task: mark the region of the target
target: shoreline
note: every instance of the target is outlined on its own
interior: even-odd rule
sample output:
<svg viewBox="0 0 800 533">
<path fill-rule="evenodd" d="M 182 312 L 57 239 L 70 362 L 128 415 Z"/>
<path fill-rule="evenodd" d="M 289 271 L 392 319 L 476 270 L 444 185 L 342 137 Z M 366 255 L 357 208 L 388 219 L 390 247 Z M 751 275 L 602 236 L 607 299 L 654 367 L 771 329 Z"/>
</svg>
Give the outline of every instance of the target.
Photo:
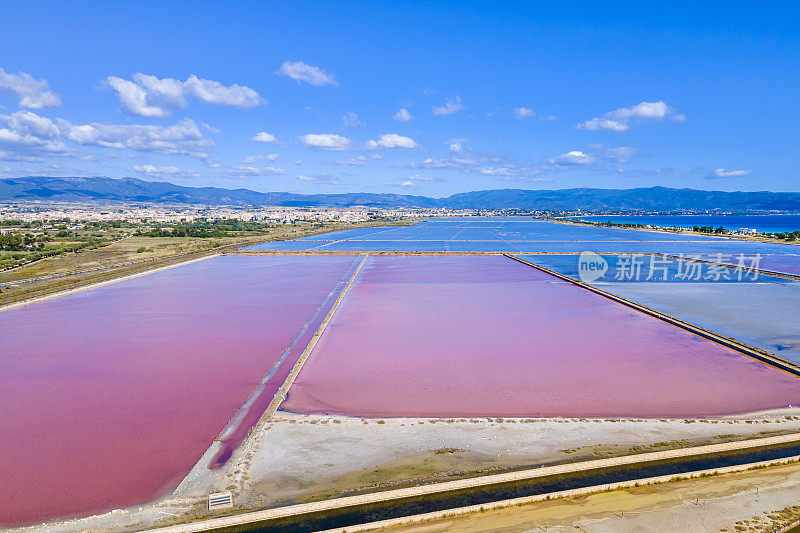
<svg viewBox="0 0 800 533">
<path fill-rule="evenodd" d="M 594 223 L 578 219 L 570 220 L 563 218 L 549 218 L 547 219 L 539 219 L 560 224 L 594 227 L 605 227 L 614 229 L 644 231 L 677 235 L 685 235 L 709 238 L 716 238 L 733 240 L 737 240 L 745 242 L 756 242 L 772 244 L 783 244 L 793 246 L 800 246 L 800 240 L 792 241 L 788 241 L 772 238 L 756 236 L 704 234 L 683 228 L 679 228 L 675 231 L 668 227 L 661 226 L 641 227 L 607 226 L 602 223 Z"/>
</svg>

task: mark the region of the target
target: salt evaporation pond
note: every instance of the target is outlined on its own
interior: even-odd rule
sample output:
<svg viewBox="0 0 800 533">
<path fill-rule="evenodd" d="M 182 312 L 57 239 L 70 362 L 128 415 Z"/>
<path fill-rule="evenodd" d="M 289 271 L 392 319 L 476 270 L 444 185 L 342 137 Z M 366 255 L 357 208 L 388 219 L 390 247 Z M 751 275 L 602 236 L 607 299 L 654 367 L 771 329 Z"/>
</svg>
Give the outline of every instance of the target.
<svg viewBox="0 0 800 533">
<path fill-rule="evenodd" d="M 800 312 L 800 282 L 761 274 L 754 279 L 747 275 L 737 282 L 735 269 L 730 271 L 731 279 L 688 281 L 675 279 L 678 259 L 670 260 L 668 282 L 660 282 L 661 276 L 657 275 L 647 282 L 648 264 L 645 260 L 640 281 L 614 281 L 620 256 L 604 256 L 610 266 L 607 275 L 591 283 L 604 290 L 667 314 L 687 321 L 728 337 L 735 338 L 747 344 L 773 353 L 800 364 L 800 329 L 796 326 Z M 579 278 L 577 255 L 527 255 L 525 259 L 574 278 Z"/>
<path fill-rule="evenodd" d="M 759 259 L 759 268 L 764 270 L 800 276 L 800 255 L 794 255 L 785 254 L 781 255 L 762 255 Z M 700 259 L 713 262 L 736 265 L 738 264 L 738 259 L 736 255 L 731 256 L 708 254 L 703 254 Z"/>
<path fill-rule="evenodd" d="M 194 465 L 330 293 L 337 290 L 360 258 L 343 256 L 271 256 L 265 257 L 223 256 L 0 313 L 0 440 L 3 444 L 3 462 L 0 473 L 0 525 L 13 526 L 66 517 L 87 515 L 155 500 L 174 489 Z"/>
<path fill-rule="evenodd" d="M 800 246 L 738 240 L 721 237 L 688 235 L 651 231 L 555 223 L 526 217 L 462 217 L 434 219 L 408 226 L 361 228 L 321 234 L 290 241 L 276 241 L 248 247 L 257 250 L 417 251 L 449 251 L 454 252 L 477 251 L 493 252 L 578 253 L 587 250 L 606 253 L 654 252 L 675 254 L 696 253 L 800 254 Z"/>
<path fill-rule="evenodd" d="M 800 381 L 794 376 L 628 308 L 508 258 L 497 256 L 371 256 L 299 375 L 280 409 L 298 413 L 326 413 L 375 417 L 421 417 L 486 416 L 521 417 L 586 416 L 681 417 L 724 415 L 800 404 Z"/>
</svg>

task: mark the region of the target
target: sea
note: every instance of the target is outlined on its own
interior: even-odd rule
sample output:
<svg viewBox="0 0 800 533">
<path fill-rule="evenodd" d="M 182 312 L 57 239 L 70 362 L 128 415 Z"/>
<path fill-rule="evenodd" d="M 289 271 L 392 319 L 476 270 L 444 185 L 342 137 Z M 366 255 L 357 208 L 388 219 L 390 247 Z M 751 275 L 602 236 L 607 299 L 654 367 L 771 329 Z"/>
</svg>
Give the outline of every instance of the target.
<svg viewBox="0 0 800 533">
<path fill-rule="evenodd" d="M 800 231 L 800 215 L 630 215 L 603 215 L 599 216 L 592 216 L 570 217 L 586 221 L 643 224 L 665 227 L 673 227 L 690 228 L 694 226 L 710 226 L 716 228 L 721 226 L 728 230 L 754 229 L 759 232 L 766 233 L 776 233 L 781 232 L 785 233 Z"/>
</svg>

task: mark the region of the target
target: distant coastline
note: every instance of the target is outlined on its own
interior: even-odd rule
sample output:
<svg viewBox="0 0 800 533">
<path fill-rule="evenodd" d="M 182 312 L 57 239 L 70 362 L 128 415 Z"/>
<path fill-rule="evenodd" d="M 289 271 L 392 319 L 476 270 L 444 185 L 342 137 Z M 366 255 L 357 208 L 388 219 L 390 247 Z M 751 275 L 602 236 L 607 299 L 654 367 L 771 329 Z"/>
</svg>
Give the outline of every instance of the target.
<svg viewBox="0 0 800 533">
<path fill-rule="evenodd" d="M 569 218 L 601 223 L 608 221 L 620 224 L 641 224 L 662 227 L 676 227 L 690 229 L 695 226 L 702 227 L 722 227 L 729 231 L 754 230 L 758 233 L 788 233 L 800 231 L 800 215 L 795 214 L 743 215 L 651 215 L 636 215 L 615 214 L 611 215 L 599 215 L 573 216 Z"/>
</svg>

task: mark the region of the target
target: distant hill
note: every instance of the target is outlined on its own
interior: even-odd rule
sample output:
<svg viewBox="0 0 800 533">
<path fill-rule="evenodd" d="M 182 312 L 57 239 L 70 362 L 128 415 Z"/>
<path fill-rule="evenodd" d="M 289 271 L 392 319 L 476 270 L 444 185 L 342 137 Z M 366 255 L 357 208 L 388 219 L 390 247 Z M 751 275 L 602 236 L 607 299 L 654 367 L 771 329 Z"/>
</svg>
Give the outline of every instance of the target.
<svg viewBox="0 0 800 533">
<path fill-rule="evenodd" d="M 658 187 L 626 189 L 606 189 L 584 188 L 549 190 L 505 189 L 467 192 L 441 198 L 408 195 L 367 193 L 323 194 L 306 195 L 282 192 L 263 193 L 245 189 L 227 189 L 212 187 L 187 187 L 165 182 L 154 182 L 131 178 L 116 179 L 101 177 L 26 177 L 0 179 L 0 202 L 24 202 L 39 201 L 64 202 L 193 204 L 247 206 L 284 206 L 339 207 L 361 206 L 385 208 L 519 209 L 538 210 L 633 211 L 726 211 L 749 212 L 782 211 L 800 212 L 800 193 L 750 192 L 728 192 Z"/>
</svg>

